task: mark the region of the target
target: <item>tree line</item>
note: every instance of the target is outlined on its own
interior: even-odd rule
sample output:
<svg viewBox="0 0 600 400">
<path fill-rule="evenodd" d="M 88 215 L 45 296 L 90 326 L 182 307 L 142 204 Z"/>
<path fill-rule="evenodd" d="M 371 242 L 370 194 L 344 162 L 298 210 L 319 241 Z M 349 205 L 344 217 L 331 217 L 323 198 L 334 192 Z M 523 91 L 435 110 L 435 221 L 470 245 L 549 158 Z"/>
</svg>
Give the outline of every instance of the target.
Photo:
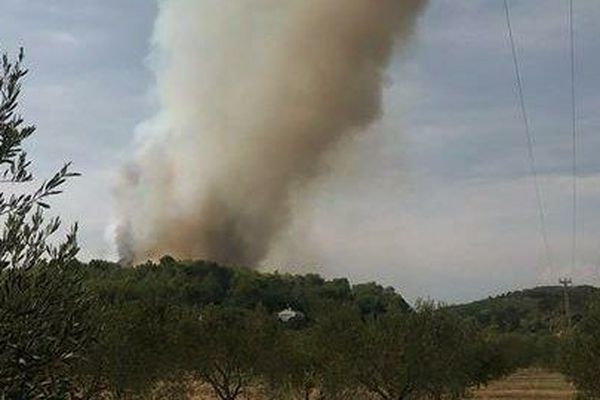
<svg viewBox="0 0 600 400">
<path fill-rule="evenodd" d="M 97 318 L 102 329 L 82 372 L 82 380 L 96 383 L 101 392 L 110 392 L 117 398 L 150 396 L 153 391 L 166 389 L 165 381 L 181 389 L 187 382 L 205 381 L 220 399 L 236 399 L 244 390 L 259 388 L 267 398 L 319 398 L 323 399 L 364 398 L 396 399 L 419 398 L 460 398 L 466 390 L 512 371 L 521 365 L 519 359 L 512 358 L 506 338 L 486 334 L 473 323 L 458 316 L 445 307 L 422 301 L 412 308 L 394 291 L 375 284 L 350 285 L 347 280 L 325 280 L 316 275 L 298 276 L 260 273 L 248 270 L 227 268 L 204 262 L 178 262 L 166 257 L 157 264 L 149 263 L 134 269 L 124 269 L 106 262 L 92 262 L 77 268 L 86 273 L 85 284 L 97 297 L 102 305 Z M 288 306 L 302 312 L 304 319 L 285 322 L 277 318 L 277 312 Z M 205 286 L 199 283 L 213 281 Z"/>
<path fill-rule="evenodd" d="M 242 270 L 238 271 L 201 262 L 148 265 L 126 270 L 104 263 L 81 264 L 74 262 L 59 279 L 71 279 L 89 302 L 57 305 L 56 319 L 64 319 L 66 309 L 86 320 L 80 331 L 63 332 L 62 342 L 78 343 L 69 356 L 49 368 L 35 364 L 21 365 L 15 353 L 15 368 L 28 373 L 13 374 L 11 385 L 17 391 L 36 374 L 39 382 L 57 382 L 50 392 L 81 398 L 183 398 L 191 393 L 190 385 L 204 381 L 219 399 L 232 400 L 251 390 L 259 390 L 265 398 L 287 398 L 356 399 L 459 398 L 471 387 L 483 384 L 520 366 L 508 350 L 507 341 L 486 334 L 470 322 L 458 317 L 446 308 L 426 301 L 408 309 L 402 301 L 392 301 L 397 295 L 375 285 L 370 299 L 359 289 L 329 290 L 343 285 L 320 279 L 295 276 L 265 275 Z M 296 290 L 298 307 L 304 309 L 305 319 L 285 322 L 276 317 L 279 305 L 290 299 L 287 294 L 264 296 L 273 302 L 251 302 L 245 289 L 273 279 L 306 286 Z M 232 276 L 230 294 L 220 302 L 205 302 L 206 294 L 201 290 L 182 295 L 172 284 L 190 273 L 202 276 L 216 269 Z M 31 325 L 18 329 L 34 329 L 38 321 L 30 320 Z M 66 289 L 54 288 L 55 296 Z M 250 284 L 247 275 L 257 278 Z M 49 349 L 39 348 L 38 355 Z"/>
</svg>

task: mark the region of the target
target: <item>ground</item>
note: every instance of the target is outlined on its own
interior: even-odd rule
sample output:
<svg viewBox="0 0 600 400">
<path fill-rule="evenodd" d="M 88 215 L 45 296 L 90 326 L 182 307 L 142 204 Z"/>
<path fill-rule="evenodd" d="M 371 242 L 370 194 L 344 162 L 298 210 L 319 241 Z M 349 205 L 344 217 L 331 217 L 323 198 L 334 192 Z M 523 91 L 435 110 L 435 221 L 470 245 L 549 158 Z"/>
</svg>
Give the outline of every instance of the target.
<svg viewBox="0 0 600 400">
<path fill-rule="evenodd" d="M 575 399 L 575 392 L 573 388 L 565 379 L 561 374 L 549 372 L 538 369 L 527 369 L 514 374 L 503 380 L 492 383 L 486 387 L 476 391 L 473 395 L 473 399 L 492 400 L 510 399 L 517 400 L 560 400 Z"/>
<path fill-rule="evenodd" d="M 494 382 L 485 387 L 473 392 L 468 400 L 575 400 L 576 396 L 575 390 L 566 380 L 564 376 L 558 373 L 550 372 L 540 369 L 531 368 L 520 371 L 502 380 Z M 194 399 L 201 400 L 211 400 L 215 399 L 211 389 L 205 385 L 196 386 Z M 259 400 L 265 398 L 258 393 L 249 393 L 245 396 L 241 396 L 240 400 Z"/>
</svg>

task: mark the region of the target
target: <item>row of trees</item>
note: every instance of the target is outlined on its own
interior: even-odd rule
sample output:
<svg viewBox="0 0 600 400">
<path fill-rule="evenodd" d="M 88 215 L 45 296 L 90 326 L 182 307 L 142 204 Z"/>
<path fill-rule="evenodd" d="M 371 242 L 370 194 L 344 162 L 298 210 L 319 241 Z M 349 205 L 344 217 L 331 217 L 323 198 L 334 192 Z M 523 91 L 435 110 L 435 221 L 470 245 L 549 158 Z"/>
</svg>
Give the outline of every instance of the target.
<svg viewBox="0 0 600 400">
<path fill-rule="evenodd" d="M 174 397 L 173 388 L 183 389 L 191 382 L 205 382 L 220 400 L 234 400 L 249 389 L 260 390 L 265 398 L 308 399 L 356 399 L 459 398 L 469 389 L 517 368 L 503 341 L 487 337 L 473 325 L 430 303 L 421 303 L 412 311 L 390 310 L 382 315 L 363 317 L 358 309 L 350 305 L 331 302 L 322 305 L 321 311 L 313 315 L 310 325 L 298 327 L 281 322 L 263 307 L 252 309 L 213 305 L 197 309 L 158 302 L 132 301 L 103 308 L 102 327 L 96 344 L 90 348 L 87 359 L 78 370 L 77 379 L 94 393 L 109 393 L 115 398 L 129 398 Z M 190 393 L 178 391 L 181 398 Z"/>
<path fill-rule="evenodd" d="M 70 354 L 64 368 L 50 368 L 47 360 L 40 360 L 40 369 L 22 366 L 27 376 L 19 382 L 64 382 L 60 390 L 75 398 L 95 398 L 102 395 L 114 398 L 187 398 L 196 382 L 204 382 L 219 399 L 232 400 L 251 390 L 259 390 L 265 398 L 282 399 L 352 399 L 459 398 L 469 389 L 530 363 L 531 359 L 524 356 L 532 344 L 517 335 L 496 335 L 457 315 L 453 310 L 426 302 L 409 309 L 388 290 L 378 290 L 376 285 L 369 285 L 371 296 L 365 296 L 365 286 L 352 287 L 346 296 L 332 295 L 331 286 L 340 284 L 314 277 L 267 275 L 221 267 L 206 263 L 179 263 L 164 259 L 160 264 L 143 266 L 137 269 L 121 269 L 108 263 L 93 262 L 89 265 L 71 263 L 60 278 L 77 285 L 76 298 L 65 298 L 57 308 L 82 312 L 62 322 L 70 328 L 77 327 L 82 333 L 75 336 L 77 348 L 64 348 Z M 180 294 L 172 285 L 182 276 L 195 276 L 220 271 L 231 275 L 229 293 L 219 303 L 200 301 L 204 296 Z M 260 284 L 272 280 L 288 282 L 307 317 L 302 323 L 284 323 L 277 318 L 278 304 L 290 295 L 269 293 L 270 285 Z M 244 287 L 264 286 L 259 295 L 274 302 L 271 310 L 262 301 L 245 303 L 246 296 L 239 297 L 241 281 Z M 56 271 L 44 265 L 39 271 Z M 16 365 L 20 361 L 16 354 L 11 358 Z M 365 303 L 381 306 L 365 307 Z M 57 297 L 66 292 L 57 290 Z"/>
</svg>

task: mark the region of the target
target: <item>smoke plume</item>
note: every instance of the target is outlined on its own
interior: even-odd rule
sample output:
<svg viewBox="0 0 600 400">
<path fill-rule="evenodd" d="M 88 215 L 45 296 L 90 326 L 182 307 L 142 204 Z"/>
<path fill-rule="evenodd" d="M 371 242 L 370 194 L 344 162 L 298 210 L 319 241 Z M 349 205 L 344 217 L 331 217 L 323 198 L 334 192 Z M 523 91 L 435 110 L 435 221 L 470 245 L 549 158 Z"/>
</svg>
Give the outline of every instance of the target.
<svg viewBox="0 0 600 400">
<path fill-rule="evenodd" d="M 290 196 L 319 174 L 324 158 L 343 138 L 365 129 L 380 116 L 385 69 L 394 49 L 406 43 L 425 0 L 165 0 L 160 3 L 151 56 L 155 69 L 160 107 L 159 113 L 140 127 L 138 150 L 132 162 L 124 168 L 117 189 L 119 219 L 116 241 L 123 262 L 137 262 L 167 254 L 183 258 L 203 258 L 229 264 L 254 266 L 267 256 L 271 243 L 290 219 Z"/>
</svg>

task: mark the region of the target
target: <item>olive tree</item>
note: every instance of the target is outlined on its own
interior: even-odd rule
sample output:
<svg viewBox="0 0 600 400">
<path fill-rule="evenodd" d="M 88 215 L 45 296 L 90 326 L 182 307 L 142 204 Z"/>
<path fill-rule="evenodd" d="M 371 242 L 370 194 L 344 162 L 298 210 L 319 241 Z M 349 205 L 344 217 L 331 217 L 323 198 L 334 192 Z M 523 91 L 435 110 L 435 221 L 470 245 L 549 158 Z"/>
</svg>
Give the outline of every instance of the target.
<svg viewBox="0 0 600 400">
<path fill-rule="evenodd" d="M 485 377 L 478 374 L 481 363 L 481 349 L 486 347 L 475 327 L 450 313 L 444 308 L 428 303 L 419 303 L 415 310 L 405 311 L 398 309 L 360 319 L 357 312 L 341 309 L 316 322 L 314 345 L 319 351 L 321 369 L 318 369 L 320 389 L 323 398 L 377 398 L 383 400 L 399 400 L 415 398 L 442 399 L 462 397 L 468 387 L 478 384 Z"/>
<path fill-rule="evenodd" d="M 260 371 L 264 368 L 261 364 L 270 358 L 265 354 L 271 349 L 276 333 L 276 326 L 271 317 L 262 310 L 253 311 L 239 308 L 215 306 L 211 305 L 204 308 L 197 317 L 197 322 L 188 326 L 186 336 L 181 342 L 181 348 L 185 350 L 185 369 L 192 373 L 210 386 L 218 398 L 222 400 L 237 400 L 249 386 L 260 383 Z"/>
<path fill-rule="evenodd" d="M 31 170 L 31 161 L 23 147 L 23 142 L 36 132 L 35 126 L 26 124 L 20 114 L 19 102 L 23 78 L 28 74 L 23 65 L 23 50 L 14 60 L 3 54 L 0 64 L 0 185 L 0 222 L 2 226 L 0 234 L 0 397 L 10 399 L 65 398 L 76 391 L 71 372 L 81 358 L 90 334 L 85 317 L 91 301 L 81 287 L 80 280 L 72 264 L 78 250 L 76 239 L 77 225 L 73 226 L 62 241 L 54 239 L 61 226 L 59 218 L 46 218 L 45 211 L 50 207 L 47 201 L 50 197 L 60 194 L 64 183 L 76 175 L 67 163 L 48 179 L 41 182 L 35 179 Z"/>
<path fill-rule="evenodd" d="M 301 330 L 286 328 L 273 343 L 272 351 L 267 353 L 268 361 L 262 365 L 261 373 L 273 398 L 281 398 L 309 400 L 313 394 L 321 387 L 323 366 L 321 361 L 322 351 L 315 346 L 314 337 L 314 330 L 309 328 Z"/>
</svg>

